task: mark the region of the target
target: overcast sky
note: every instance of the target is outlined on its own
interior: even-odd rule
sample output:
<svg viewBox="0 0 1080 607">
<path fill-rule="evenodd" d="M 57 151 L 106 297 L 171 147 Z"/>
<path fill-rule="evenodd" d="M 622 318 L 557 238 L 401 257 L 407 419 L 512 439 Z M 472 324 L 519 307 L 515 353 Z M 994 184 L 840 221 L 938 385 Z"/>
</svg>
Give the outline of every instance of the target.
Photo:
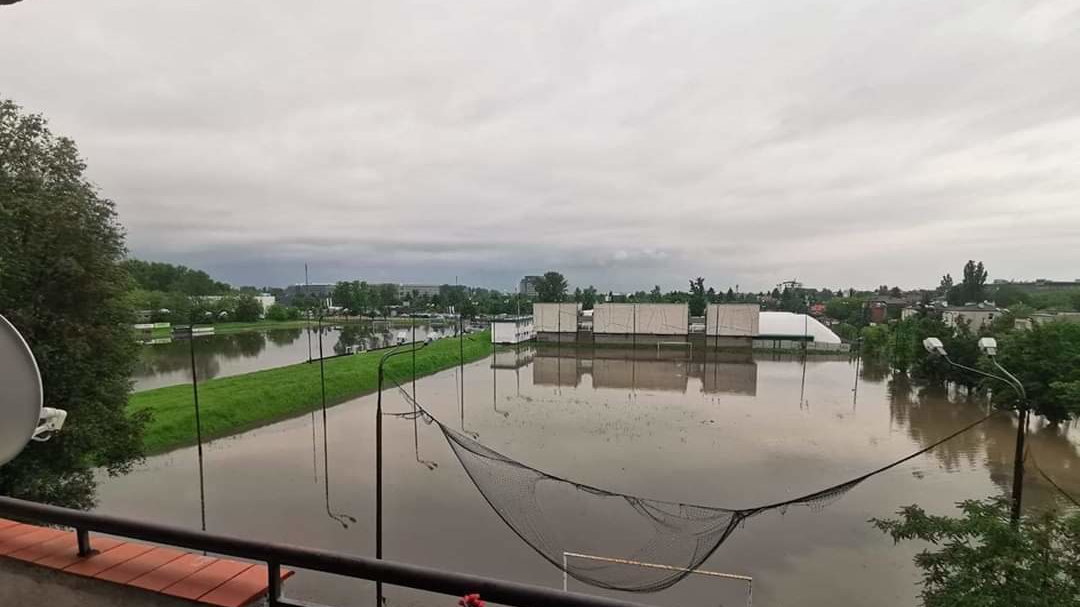
<svg viewBox="0 0 1080 607">
<path fill-rule="evenodd" d="M 0 8 L 0 94 L 50 118 L 53 131 L 74 137 L 88 161 L 90 178 L 117 204 L 133 256 L 197 266 L 233 284 L 285 284 L 302 281 L 305 260 L 314 282 L 347 279 L 454 282 L 510 289 L 521 275 L 559 268 L 573 284 L 619 290 L 684 287 L 689 276 L 703 275 L 710 286 L 760 290 L 794 277 L 813 287 L 934 286 L 945 271 L 958 275 L 966 258 L 985 260 L 993 278 L 1080 278 L 1080 0 L 1037 2 L 950 1 L 690 1 L 512 0 L 404 1 L 27 0 Z"/>
</svg>

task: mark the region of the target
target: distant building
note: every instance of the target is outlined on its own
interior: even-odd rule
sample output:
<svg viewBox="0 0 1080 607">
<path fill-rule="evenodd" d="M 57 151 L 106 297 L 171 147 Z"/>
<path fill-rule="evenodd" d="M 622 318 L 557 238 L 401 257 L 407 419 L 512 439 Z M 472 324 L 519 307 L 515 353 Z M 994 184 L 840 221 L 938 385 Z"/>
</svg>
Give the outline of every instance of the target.
<svg viewBox="0 0 1080 607">
<path fill-rule="evenodd" d="M 901 314 L 901 310 L 909 305 L 907 299 L 888 296 L 874 296 L 865 301 L 864 307 L 866 314 L 866 319 L 872 323 L 883 323 L 892 318 L 898 318 Z"/>
<path fill-rule="evenodd" d="M 262 293 L 254 297 L 255 299 L 260 305 L 263 314 L 265 314 L 271 306 L 275 305 L 276 301 L 276 297 L 267 293 Z"/>
<path fill-rule="evenodd" d="M 542 279 L 542 276 L 528 275 L 523 277 L 519 283 L 518 293 L 527 297 L 536 297 L 538 293 L 536 288 Z"/>
<path fill-rule="evenodd" d="M 323 302 L 328 307 L 333 307 L 332 294 L 336 285 L 331 283 L 310 283 L 308 284 L 296 284 L 286 287 L 282 296 L 282 301 L 287 305 L 294 305 L 302 298 L 313 298 Z"/>
<path fill-rule="evenodd" d="M 922 310 L 920 308 L 912 306 L 902 308 L 901 313 L 901 320 L 906 320 L 910 318 L 918 316 Z"/>
<path fill-rule="evenodd" d="M 1080 313 L 1074 312 L 1060 312 L 1058 313 L 1034 313 L 1028 318 L 1022 318 L 1016 319 L 1016 328 L 1021 329 L 1029 329 L 1036 324 L 1043 324 L 1051 322 L 1061 322 L 1080 323 Z"/>
<path fill-rule="evenodd" d="M 952 306 L 944 308 L 941 312 L 942 321 L 948 326 L 955 328 L 963 321 L 968 323 L 973 331 L 977 331 L 989 325 L 1002 311 L 991 304 L 984 303 L 979 305 L 967 306 Z"/>
<path fill-rule="evenodd" d="M 440 295 L 440 285 L 426 284 L 403 284 L 399 285 L 399 293 L 404 297 L 412 297 L 414 294 L 418 297 L 432 297 Z"/>
<path fill-rule="evenodd" d="M 992 284 L 996 287 L 1009 286 L 1015 287 L 1027 292 L 1043 292 L 1080 289 L 1080 279 L 1068 281 L 1051 280 L 1040 278 L 1032 281 L 1024 281 L 994 280 Z"/>
<path fill-rule="evenodd" d="M 496 318 L 491 320 L 491 337 L 492 343 L 503 344 L 515 344 L 533 340 L 536 336 L 533 316 L 514 316 L 516 317 Z"/>
</svg>

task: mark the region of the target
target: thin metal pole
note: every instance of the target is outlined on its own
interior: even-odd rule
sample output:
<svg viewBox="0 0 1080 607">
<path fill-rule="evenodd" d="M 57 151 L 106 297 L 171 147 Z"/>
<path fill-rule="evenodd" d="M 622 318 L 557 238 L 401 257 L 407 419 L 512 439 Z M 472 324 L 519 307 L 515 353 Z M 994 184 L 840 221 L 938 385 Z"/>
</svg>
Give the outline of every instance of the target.
<svg viewBox="0 0 1080 607">
<path fill-rule="evenodd" d="M 192 375 L 193 398 L 195 413 L 200 492 L 201 527 L 204 532 L 206 530 L 205 486 L 204 481 L 204 459 L 201 430 L 201 417 L 197 386 L 198 382 L 197 375 L 194 343 L 195 339 L 194 328 L 194 323 L 189 326 L 189 347 Z"/>
<path fill-rule="evenodd" d="M 310 319 L 311 312 L 309 308 L 305 314 L 307 318 L 307 324 L 306 328 L 308 348 L 308 361 L 310 364 L 312 357 L 312 348 L 310 330 L 311 326 Z M 308 264 L 305 262 L 305 286 L 304 295 L 305 301 L 309 296 L 309 290 L 310 292 L 308 277 Z"/>
<path fill-rule="evenodd" d="M 376 554 L 376 560 L 381 560 L 383 555 L 383 486 L 382 453 L 382 399 L 384 375 L 382 359 L 378 368 L 378 387 L 376 422 Z M 381 607 L 383 603 L 383 593 L 382 582 L 376 580 L 376 607 Z"/>
<path fill-rule="evenodd" d="M 459 369 L 460 385 L 461 419 L 461 427 L 464 432 L 465 426 L 464 383 L 464 375 L 463 332 L 463 316 L 459 313 L 458 333 L 459 335 Z"/>
<path fill-rule="evenodd" d="M 1028 409 L 1024 407 L 1018 413 L 1018 424 L 1015 445 L 1011 514 L 1010 520 L 1014 526 L 1018 525 L 1021 517 L 1022 509 L 1022 499 L 1024 476 L 1024 462 L 1025 446 L 1029 413 Z"/>
<path fill-rule="evenodd" d="M 412 397 L 415 404 L 416 398 L 416 324 L 415 315 L 411 318 L 412 330 Z"/>
</svg>

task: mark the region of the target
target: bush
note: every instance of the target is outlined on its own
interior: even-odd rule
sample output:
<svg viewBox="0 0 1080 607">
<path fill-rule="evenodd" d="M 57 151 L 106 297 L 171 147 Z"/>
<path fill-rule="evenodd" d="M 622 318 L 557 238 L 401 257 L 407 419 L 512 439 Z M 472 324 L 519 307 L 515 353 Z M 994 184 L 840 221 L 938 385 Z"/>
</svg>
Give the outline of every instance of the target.
<svg viewBox="0 0 1080 607">
<path fill-rule="evenodd" d="M 915 505 L 900 509 L 900 519 L 870 521 L 879 529 L 889 534 L 896 542 L 914 540 L 929 542 L 933 545 L 915 557 L 915 563 L 923 572 L 922 602 L 927 607 L 1040 607 L 1080 605 L 1080 513 L 1062 516 L 1052 511 L 1033 516 L 1025 516 L 1017 528 L 1009 523 L 1009 502 L 1002 497 L 984 501 L 972 500 L 959 503 L 962 517 L 931 516 Z"/>
</svg>

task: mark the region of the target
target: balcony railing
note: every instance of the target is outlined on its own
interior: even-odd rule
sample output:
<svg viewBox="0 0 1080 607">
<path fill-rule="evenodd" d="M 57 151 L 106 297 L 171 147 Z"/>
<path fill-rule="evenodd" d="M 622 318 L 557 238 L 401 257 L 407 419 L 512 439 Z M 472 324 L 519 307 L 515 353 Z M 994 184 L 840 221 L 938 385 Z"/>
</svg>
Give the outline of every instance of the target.
<svg viewBox="0 0 1080 607">
<path fill-rule="evenodd" d="M 325 550 L 279 544 L 210 533 L 189 529 L 40 504 L 7 497 L 0 497 L 0 517 L 67 527 L 76 529 L 80 555 L 89 555 L 92 549 L 90 531 L 266 563 L 268 570 L 268 602 L 273 607 L 309 607 L 311 603 L 290 601 L 282 597 L 280 575 L 282 565 L 328 573 L 458 597 L 477 592 L 485 601 L 519 607 L 645 607 L 638 603 L 563 591 L 537 586 L 384 560 L 349 555 Z"/>
</svg>

